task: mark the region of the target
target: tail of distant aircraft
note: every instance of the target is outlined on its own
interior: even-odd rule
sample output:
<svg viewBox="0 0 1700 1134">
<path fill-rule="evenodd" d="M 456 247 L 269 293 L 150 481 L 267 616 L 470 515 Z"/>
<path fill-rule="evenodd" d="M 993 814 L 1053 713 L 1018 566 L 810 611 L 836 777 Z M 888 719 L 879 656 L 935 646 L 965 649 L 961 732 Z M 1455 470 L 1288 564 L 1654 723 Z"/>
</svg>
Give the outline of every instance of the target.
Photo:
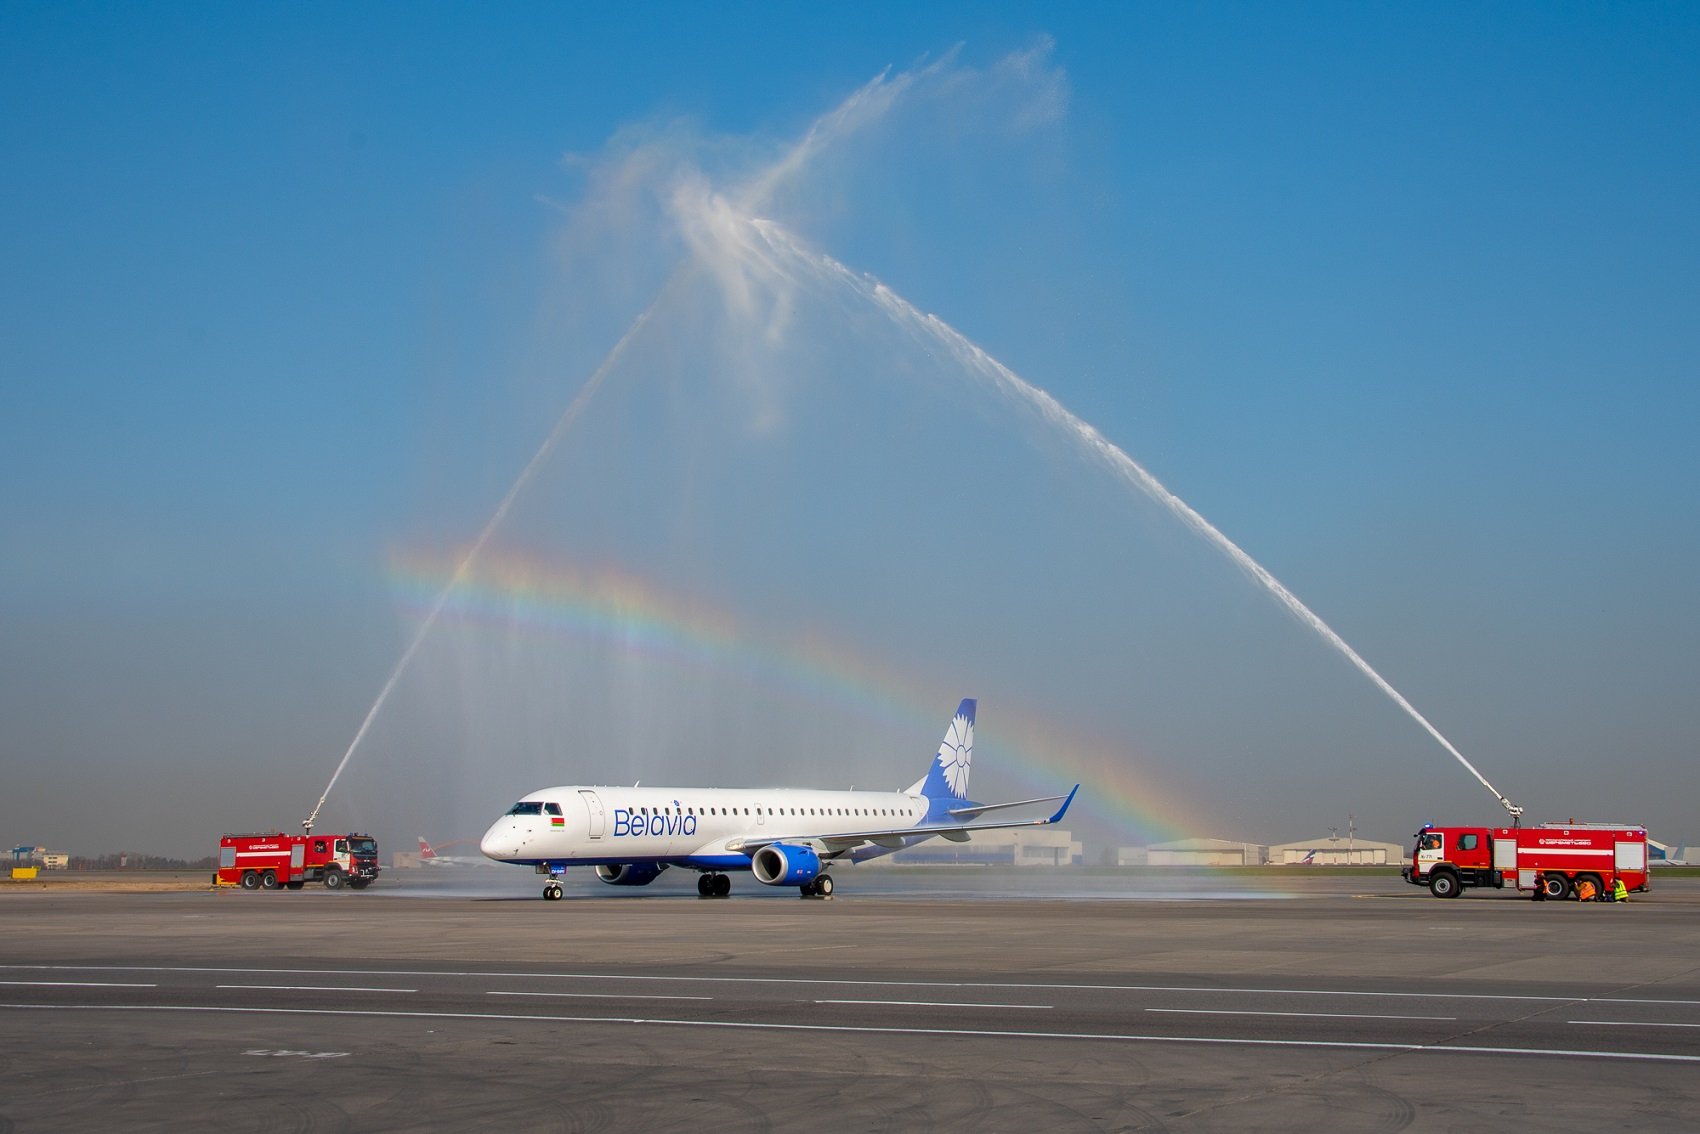
<svg viewBox="0 0 1700 1134">
<path fill-rule="evenodd" d="M 947 730 L 932 764 L 925 776 L 907 790 L 912 794 L 919 794 L 934 802 L 955 803 L 967 800 L 969 775 L 971 769 L 976 701 L 971 698 L 962 700 Z"/>
<path fill-rule="evenodd" d="M 436 853 L 433 849 L 423 837 L 418 837 L 419 852 L 419 856 L 422 861 L 427 861 L 437 857 Z"/>
</svg>

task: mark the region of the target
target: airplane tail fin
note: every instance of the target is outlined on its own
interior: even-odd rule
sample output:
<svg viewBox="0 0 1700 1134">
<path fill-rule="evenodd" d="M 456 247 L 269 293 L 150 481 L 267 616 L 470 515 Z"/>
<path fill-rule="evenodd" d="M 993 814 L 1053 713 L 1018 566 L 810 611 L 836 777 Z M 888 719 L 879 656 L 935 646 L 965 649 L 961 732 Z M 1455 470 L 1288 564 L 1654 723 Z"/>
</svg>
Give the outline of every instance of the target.
<svg viewBox="0 0 1700 1134">
<path fill-rule="evenodd" d="M 419 853 L 420 860 L 429 860 L 435 858 L 436 854 L 433 849 L 423 837 L 418 837 Z"/>
<path fill-rule="evenodd" d="M 932 764 L 925 775 L 907 790 L 911 794 L 918 794 L 935 801 L 961 801 L 967 799 L 969 774 L 971 769 L 976 700 L 969 698 L 962 700 L 951 721 Z"/>
</svg>

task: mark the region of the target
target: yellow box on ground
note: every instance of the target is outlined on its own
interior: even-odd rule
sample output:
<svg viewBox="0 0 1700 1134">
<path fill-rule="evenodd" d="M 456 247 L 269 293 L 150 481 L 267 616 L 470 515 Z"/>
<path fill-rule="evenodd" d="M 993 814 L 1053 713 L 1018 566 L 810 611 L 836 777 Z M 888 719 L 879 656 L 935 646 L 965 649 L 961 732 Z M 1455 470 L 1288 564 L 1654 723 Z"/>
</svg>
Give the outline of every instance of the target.
<svg viewBox="0 0 1700 1134">
<path fill-rule="evenodd" d="M 31 880 L 36 879 L 39 867 L 31 866 L 29 867 L 13 867 L 11 870 L 11 876 L 12 880 Z"/>
</svg>

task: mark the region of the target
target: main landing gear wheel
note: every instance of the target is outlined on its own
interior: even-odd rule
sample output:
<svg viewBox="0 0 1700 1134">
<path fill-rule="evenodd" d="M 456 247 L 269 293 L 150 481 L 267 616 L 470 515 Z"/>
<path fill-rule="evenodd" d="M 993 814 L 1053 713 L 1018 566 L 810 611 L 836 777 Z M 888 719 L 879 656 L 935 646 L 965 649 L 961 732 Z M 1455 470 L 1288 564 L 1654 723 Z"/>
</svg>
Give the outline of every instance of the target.
<svg viewBox="0 0 1700 1134">
<path fill-rule="evenodd" d="M 563 899 L 563 889 L 559 882 L 551 881 L 544 887 L 542 896 L 545 900 L 556 901 Z"/>
<path fill-rule="evenodd" d="M 699 897 L 706 899 L 728 897 L 731 887 L 730 879 L 726 874 L 711 872 L 706 872 L 699 875 L 697 886 Z"/>
<path fill-rule="evenodd" d="M 830 875 L 822 873 L 813 881 L 804 885 L 799 888 L 801 898 L 831 898 L 834 886 L 834 882 Z"/>
</svg>

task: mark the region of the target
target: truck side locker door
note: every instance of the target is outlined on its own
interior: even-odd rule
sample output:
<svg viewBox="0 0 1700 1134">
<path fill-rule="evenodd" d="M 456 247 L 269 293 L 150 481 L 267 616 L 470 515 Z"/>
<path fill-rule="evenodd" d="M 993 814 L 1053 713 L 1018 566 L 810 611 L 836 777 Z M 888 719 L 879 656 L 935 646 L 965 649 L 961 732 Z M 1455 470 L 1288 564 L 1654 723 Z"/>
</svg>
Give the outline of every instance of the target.
<svg viewBox="0 0 1700 1134">
<path fill-rule="evenodd" d="M 1526 884 L 1518 871 L 1517 845 L 1514 837 L 1509 838 L 1493 837 L 1492 868 L 1520 890 L 1532 886 L 1533 871 L 1529 872 L 1529 877 Z"/>
<path fill-rule="evenodd" d="M 1631 871 L 1642 872 L 1646 870 L 1646 844 L 1641 842 L 1626 842 L 1620 841 L 1615 843 L 1615 868 L 1617 872 Z"/>
<path fill-rule="evenodd" d="M 294 881 L 300 878 L 303 872 L 304 862 L 304 855 L 306 847 L 305 841 L 298 841 L 291 844 L 288 877 L 285 881 Z"/>
<path fill-rule="evenodd" d="M 588 815 L 588 834 L 590 839 L 599 839 L 603 836 L 605 827 L 605 810 L 598 794 L 594 791 L 581 789 L 579 793 L 587 809 Z"/>
</svg>

